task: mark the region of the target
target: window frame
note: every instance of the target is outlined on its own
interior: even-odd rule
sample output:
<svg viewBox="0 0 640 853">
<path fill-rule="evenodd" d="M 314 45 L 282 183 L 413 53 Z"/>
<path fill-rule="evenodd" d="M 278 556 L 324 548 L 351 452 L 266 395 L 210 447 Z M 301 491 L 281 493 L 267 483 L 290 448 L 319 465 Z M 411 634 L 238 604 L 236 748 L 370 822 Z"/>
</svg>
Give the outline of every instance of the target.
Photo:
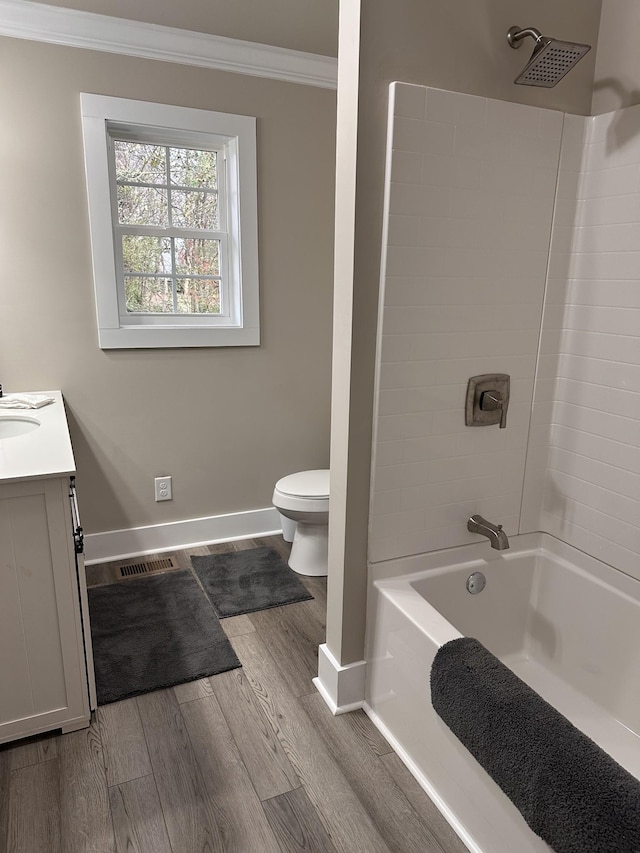
<svg viewBox="0 0 640 853">
<path fill-rule="evenodd" d="M 256 140 L 256 118 L 252 117 L 81 93 L 81 106 L 99 346 L 103 349 L 129 348 L 225 346 L 250 346 L 260 344 L 259 315 Z M 123 138 L 174 147 L 190 147 L 221 151 L 224 155 L 224 179 L 227 201 L 227 251 L 223 253 L 229 311 L 228 315 L 129 314 L 123 305 L 121 253 L 116 237 L 114 207 L 117 203 L 111 140 Z"/>
</svg>

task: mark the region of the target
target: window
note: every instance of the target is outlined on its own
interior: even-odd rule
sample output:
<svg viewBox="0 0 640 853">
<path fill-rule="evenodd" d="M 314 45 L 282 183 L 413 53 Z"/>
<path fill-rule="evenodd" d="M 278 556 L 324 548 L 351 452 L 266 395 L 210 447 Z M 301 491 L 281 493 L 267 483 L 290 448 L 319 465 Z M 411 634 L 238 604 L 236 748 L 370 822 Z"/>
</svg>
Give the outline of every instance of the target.
<svg viewBox="0 0 640 853">
<path fill-rule="evenodd" d="M 85 94 L 81 98 L 99 341 L 101 348 L 257 345 L 259 341 L 255 118 Z"/>
</svg>

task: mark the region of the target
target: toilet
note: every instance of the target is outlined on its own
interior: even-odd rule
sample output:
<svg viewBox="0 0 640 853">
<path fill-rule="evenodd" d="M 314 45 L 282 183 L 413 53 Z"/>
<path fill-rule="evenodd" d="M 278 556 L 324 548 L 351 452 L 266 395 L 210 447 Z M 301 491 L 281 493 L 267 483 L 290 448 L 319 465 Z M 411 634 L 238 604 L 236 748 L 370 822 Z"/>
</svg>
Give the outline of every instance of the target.
<svg viewBox="0 0 640 853">
<path fill-rule="evenodd" d="M 274 506 L 284 518 L 296 524 L 289 561 L 290 568 L 300 574 L 310 576 L 326 576 L 328 572 L 328 528 L 329 506 L 329 469 L 298 472 L 284 477 L 275 484 L 272 501 Z M 285 534 L 291 530 L 287 524 Z"/>
</svg>

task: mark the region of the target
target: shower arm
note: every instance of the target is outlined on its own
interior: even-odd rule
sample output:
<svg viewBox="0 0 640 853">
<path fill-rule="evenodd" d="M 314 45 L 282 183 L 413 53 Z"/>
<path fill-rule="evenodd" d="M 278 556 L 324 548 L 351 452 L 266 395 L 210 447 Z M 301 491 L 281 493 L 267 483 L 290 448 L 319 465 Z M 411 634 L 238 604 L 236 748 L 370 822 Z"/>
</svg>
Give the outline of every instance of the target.
<svg viewBox="0 0 640 853">
<path fill-rule="evenodd" d="M 515 49 L 519 49 L 522 45 L 524 37 L 530 37 L 534 38 L 536 42 L 536 46 L 540 45 L 544 37 L 538 30 L 532 27 L 521 29 L 517 26 L 512 26 L 507 33 L 507 38 L 510 46 Z"/>
</svg>

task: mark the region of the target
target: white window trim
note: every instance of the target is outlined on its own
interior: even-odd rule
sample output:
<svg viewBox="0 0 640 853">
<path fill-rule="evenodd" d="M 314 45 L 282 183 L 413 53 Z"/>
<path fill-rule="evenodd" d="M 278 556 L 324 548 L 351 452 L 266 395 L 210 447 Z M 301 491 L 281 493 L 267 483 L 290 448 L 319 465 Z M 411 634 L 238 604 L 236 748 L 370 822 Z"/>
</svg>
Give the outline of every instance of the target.
<svg viewBox="0 0 640 853">
<path fill-rule="evenodd" d="M 256 137 L 256 119 L 251 117 L 82 93 L 81 103 L 99 343 L 102 349 L 129 348 L 227 346 L 247 346 L 260 344 L 259 320 Z M 238 230 L 230 229 L 230 238 L 235 242 L 230 257 L 235 266 L 232 275 L 239 284 L 239 313 L 225 325 L 211 325 L 205 316 L 186 326 L 182 317 L 175 325 L 166 324 L 166 316 L 162 325 L 136 324 L 121 318 L 118 302 L 116 266 L 116 251 L 112 223 L 107 122 L 192 133 L 227 137 L 227 171 L 237 179 L 228 182 L 232 218 L 237 218 Z"/>
</svg>

